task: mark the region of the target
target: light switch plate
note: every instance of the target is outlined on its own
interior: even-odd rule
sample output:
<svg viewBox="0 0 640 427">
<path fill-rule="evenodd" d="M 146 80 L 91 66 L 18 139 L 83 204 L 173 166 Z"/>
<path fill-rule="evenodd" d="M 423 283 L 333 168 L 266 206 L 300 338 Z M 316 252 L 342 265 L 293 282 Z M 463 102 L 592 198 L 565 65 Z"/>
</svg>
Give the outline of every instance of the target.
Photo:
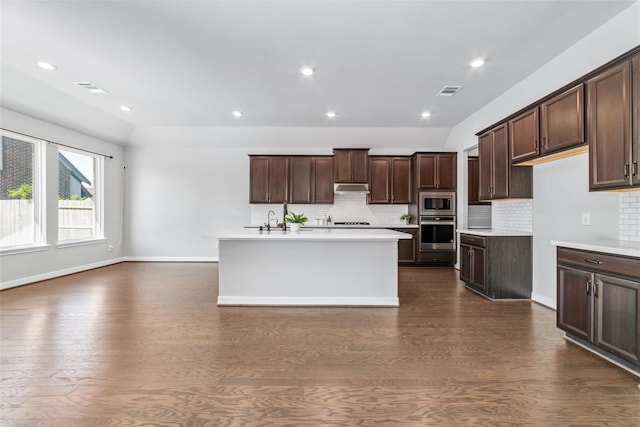
<svg viewBox="0 0 640 427">
<path fill-rule="evenodd" d="M 587 226 L 591 225 L 590 224 L 590 213 L 583 213 L 582 216 L 582 225 Z"/>
</svg>

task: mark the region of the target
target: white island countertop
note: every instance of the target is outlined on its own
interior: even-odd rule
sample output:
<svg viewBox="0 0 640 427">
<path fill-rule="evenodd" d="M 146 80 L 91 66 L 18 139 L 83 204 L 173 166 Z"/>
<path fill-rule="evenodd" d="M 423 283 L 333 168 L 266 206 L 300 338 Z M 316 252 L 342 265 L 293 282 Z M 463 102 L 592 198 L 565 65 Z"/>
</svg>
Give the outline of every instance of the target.
<svg viewBox="0 0 640 427">
<path fill-rule="evenodd" d="M 223 240 L 237 240 L 276 241 L 280 240 L 289 241 L 395 241 L 399 239 L 411 239 L 412 235 L 405 233 L 384 229 L 361 229 L 325 228 L 304 228 L 297 232 L 293 232 L 289 230 L 285 232 L 279 229 L 268 231 L 265 230 L 261 231 L 252 228 L 250 229 L 239 229 L 219 234 L 204 234 L 204 238 Z"/>
<path fill-rule="evenodd" d="M 533 232 L 521 231 L 504 231 L 489 229 L 458 229 L 456 230 L 458 233 L 469 234 L 479 236 L 533 236 Z"/>
<path fill-rule="evenodd" d="M 624 241 L 613 239 L 597 239 L 570 241 L 560 241 L 552 240 L 551 243 L 553 246 L 569 248 L 603 253 L 617 255 L 627 256 L 640 258 L 640 242 Z"/>
</svg>

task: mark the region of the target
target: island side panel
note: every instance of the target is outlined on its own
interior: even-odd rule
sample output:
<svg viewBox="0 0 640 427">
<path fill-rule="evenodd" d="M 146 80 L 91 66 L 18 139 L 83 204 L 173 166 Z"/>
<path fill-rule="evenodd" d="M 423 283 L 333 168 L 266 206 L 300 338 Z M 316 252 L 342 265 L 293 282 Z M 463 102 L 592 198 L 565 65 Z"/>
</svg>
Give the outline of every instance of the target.
<svg viewBox="0 0 640 427">
<path fill-rule="evenodd" d="M 302 241 L 280 240 L 220 240 L 219 245 L 219 305 L 341 305 L 398 306 L 397 240 L 375 241 Z"/>
</svg>

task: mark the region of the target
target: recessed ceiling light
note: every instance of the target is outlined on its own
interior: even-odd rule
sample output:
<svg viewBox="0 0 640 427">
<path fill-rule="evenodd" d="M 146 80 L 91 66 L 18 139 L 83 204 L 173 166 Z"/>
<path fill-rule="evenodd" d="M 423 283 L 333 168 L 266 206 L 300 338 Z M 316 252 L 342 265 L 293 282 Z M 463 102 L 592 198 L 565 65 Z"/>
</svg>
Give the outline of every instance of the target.
<svg viewBox="0 0 640 427">
<path fill-rule="evenodd" d="M 473 68 L 477 68 L 482 66 L 485 62 L 485 59 L 481 57 L 475 59 L 470 62 L 470 66 Z"/>
<path fill-rule="evenodd" d="M 45 70 L 49 71 L 53 71 L 57 69 L 57 68 L 55 65 L 48 63 L 44 61 L 38 61 L 37 64 L 39 67 Z"/>
<path fill-rule="evenodd" d="M 314 71 L 314 69 L 310 67 L 305 66 L 300 69 L 301 74 L 302 74 L 305 76 L 309 76 L 313 75 Z"/>
<path fill-rule="evenodd" d="M 238 110 L 234 110 L 233 112 L 232 110 L 232 114 L 233 116 L 238 118 L 243 116 L 243 112 Z"/>
<path fill-rule="evenodd" d="M 427 111 L 421 113 L 421 118 L 427 118 L 431 116 L 431 113 Z"/>
<path fill-rule="evenodd" d="M 336 112 L 332 111 L 330 111 L 326 113 L 326 116 L 331 119 L 335 118 L 336 116 Z"/>
<path fill-rule="evenodd" d="M 127 112 L 131 112 L 133 110 L 132 107 L 124 105 L 121 105 L 120 108 L 122 111 Z"/>
</svg>

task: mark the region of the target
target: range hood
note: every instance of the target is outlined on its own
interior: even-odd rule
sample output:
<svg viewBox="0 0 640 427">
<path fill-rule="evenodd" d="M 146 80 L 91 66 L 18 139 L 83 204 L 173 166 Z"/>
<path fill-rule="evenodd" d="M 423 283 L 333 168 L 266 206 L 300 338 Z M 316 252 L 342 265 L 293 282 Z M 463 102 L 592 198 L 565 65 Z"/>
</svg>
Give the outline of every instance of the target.
<svg viewBox="0 0 640 427">
<path fill-rule="evenodd" d="M 358 183 L 354 184 L 348 183 L 338 183 L 334 185 L 334 193 L 339 194 L 355 193 L 360 194 L 368 194 L 370 193 L 369 189 L 368 184 L 364 183 Z"/>
</svg>

